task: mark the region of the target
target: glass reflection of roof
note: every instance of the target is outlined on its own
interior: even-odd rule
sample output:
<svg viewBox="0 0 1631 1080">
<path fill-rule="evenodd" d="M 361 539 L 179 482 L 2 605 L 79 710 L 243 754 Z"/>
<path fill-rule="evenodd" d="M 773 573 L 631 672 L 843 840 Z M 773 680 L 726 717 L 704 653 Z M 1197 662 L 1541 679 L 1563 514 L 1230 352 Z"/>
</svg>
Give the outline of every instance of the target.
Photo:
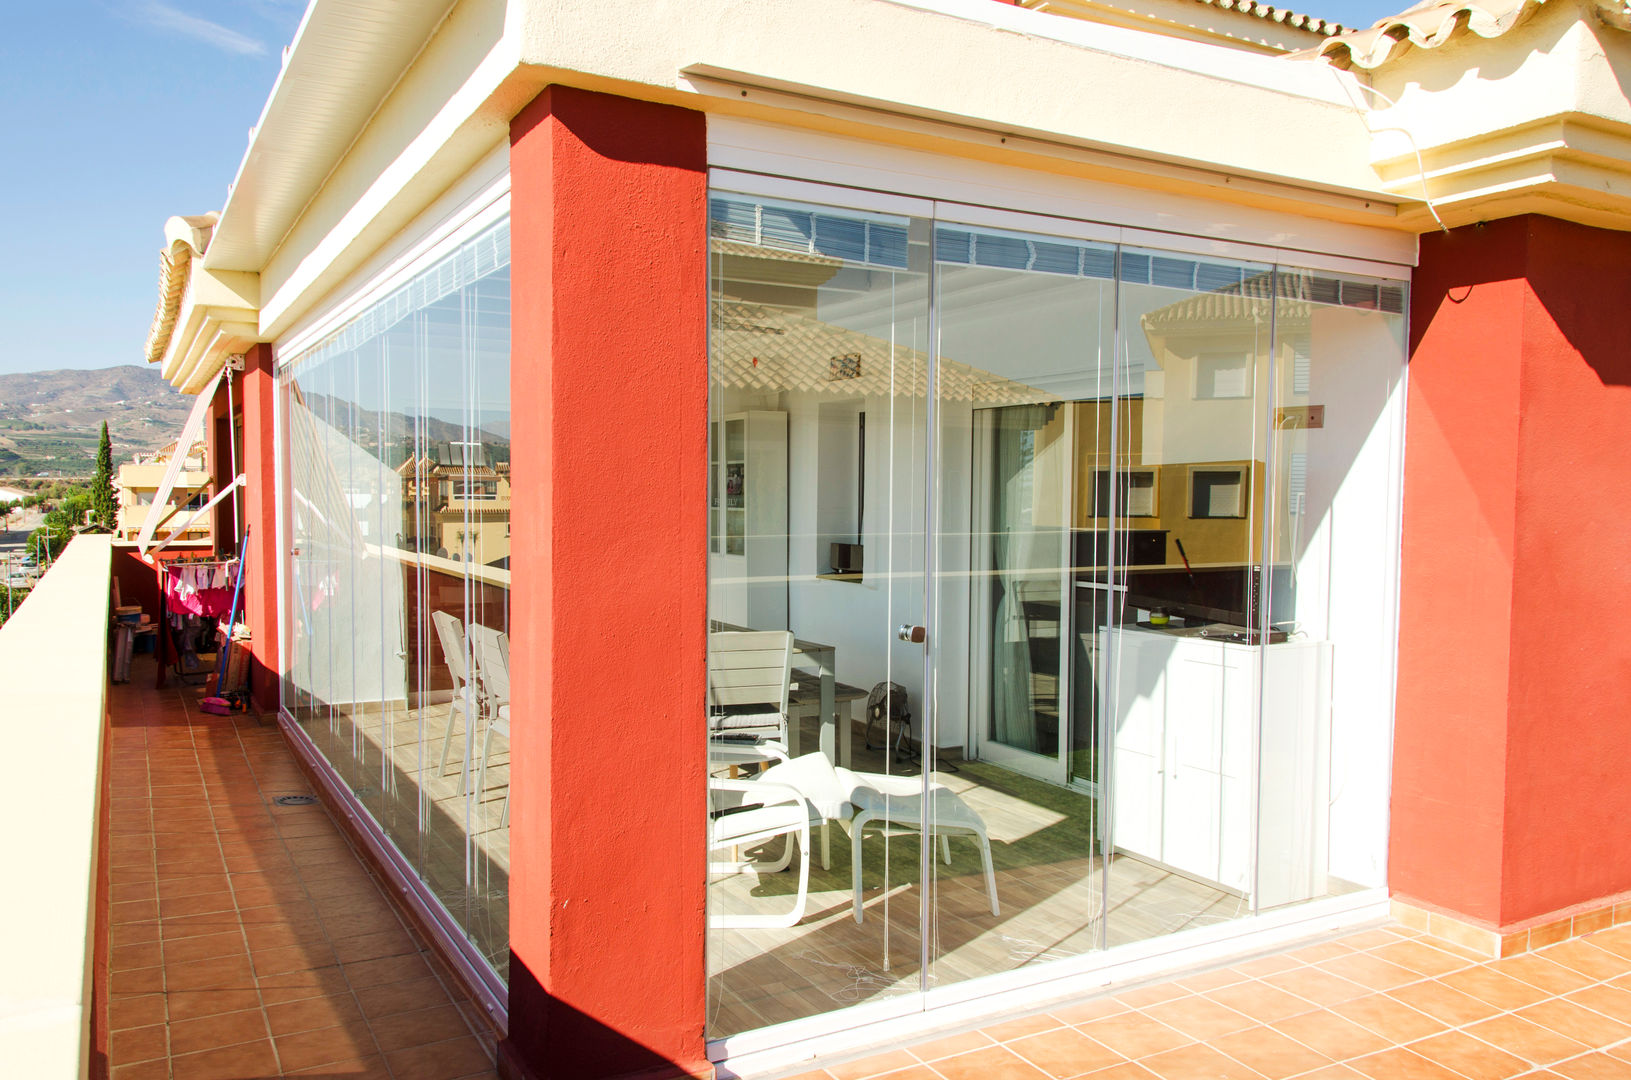
<svg viewBox="0 0 1631 1080">
<path fill-rule="evenodd" d="M 751 391 L 791 391 L 842 396 L 923 396 L 927 394 L 927 356 L 923 351 L 823 321 L 801 312 L 776 306 L 729 299 L 715 299 L 710 349 L 714 380 L 728 387 Z M 940 364 L 938 393 L 943 399 L 969 401 L 981 407 L 1057 400 L 1056 395 L 944 357 Z"/>
</svg>

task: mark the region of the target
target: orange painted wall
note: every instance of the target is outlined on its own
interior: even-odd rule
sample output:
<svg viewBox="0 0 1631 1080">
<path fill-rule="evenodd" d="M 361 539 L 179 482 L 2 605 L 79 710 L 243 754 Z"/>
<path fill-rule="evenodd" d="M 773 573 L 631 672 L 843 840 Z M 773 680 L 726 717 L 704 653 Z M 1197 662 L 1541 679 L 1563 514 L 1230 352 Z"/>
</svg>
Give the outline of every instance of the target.
<svg viewBox="0 0 1631 1080">
<path fill-rule="evenodd" d="M 245 549 L 244 617 L 252 633 L 250 684 L 255 709 L 267 713 L 275 712 L 278 705 L 279 638 L 278 633 L 274 411 L 276 391 L 271 344 L 252 346 L 234 392 L 243 416 L 243 442 L 240 448 L 247 485 L 241 496 L 249 536 Z"/>
<path fill-rule="evenodd" d="M 551 86 L 512 121 L 512 647 L 511 996 L 504 1068 L 512 1073 L 581 1078 L 712 1074 L 704 1053 L 705 794 L 706 138 L 700 113 L 579 90 Z"/>
<path fill-rule="evenodd" d="M 1622 329 L 1631 285 L 1631 236 L 1530 216 L 1425 236 L 1413 285 L 1390 881 L 1396 895 L 1502 927 L 1631 889 L 1631 787 L 1622 776 L 1631 748 L 1623 703 L 1631 697 L 1631 447 L 1631 334 Z"/>
</svg>

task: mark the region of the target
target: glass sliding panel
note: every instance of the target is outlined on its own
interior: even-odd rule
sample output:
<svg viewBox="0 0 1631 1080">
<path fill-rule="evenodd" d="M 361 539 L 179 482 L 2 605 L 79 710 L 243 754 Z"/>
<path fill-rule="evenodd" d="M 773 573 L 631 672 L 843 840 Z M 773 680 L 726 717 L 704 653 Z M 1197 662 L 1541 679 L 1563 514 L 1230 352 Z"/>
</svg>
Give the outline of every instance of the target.
<svg viewBox="0 0 1631 1080">
<path fill-rule="evenodd" d="M 1119 353 L 1122 363 L 1116 460 L 1094 499 L 1125 533 L 1121 626 L 1113 631 L 1113 717 L 1107 748 L 1112 796 L 1108 942 L 1111 946 L 1248 915 L 1251 911 L 1257 685 L 1261 627 L 1262 537 L 1267 440 L 1264 419 L 1274 306 L 1271 268 L 1125 248 L 1120 254 Z"/>
<path fill-rule="evenodd" d="M 925 655 L 922 643 L 897 640 L 896 627 L 924 626 L 923 557 L 926 481 L 929 228 L 926 221 L 714 192 L 710 201 L 709 743 L 710 747 L 709 1036 L 718 1037 L 920 990 L 922 971 L 920 837 L 923 779 L 904 734 L 910 716 L 923 717 Z M 810 851 L 789 852 L 802 805 L 813 818 Z M 880 716 L 862 738 L 850 737 L 871 698 Z M 860 839 L 854 846 L 835 823 L 847 818 Z M 862 852 L 858 895 L 854 887 L 852 849 Z M 753 832 L 754 813 L 773 828 L 767 835 Z"/>
<path fill-rule="evenodd" d="M 935 866 L 933 980 L 943 983 L 1101 948 L 1103 903 L 1097 739 L 1105 635 L 1112 615 L 1097 554 L 1107 522 L 1096 521 L 1090 499 L 1092 480 L 1108 462 L 1115 301 L 1113 248 L 1053 238 L 940 225 L 936 229 L 937 407 L 936 618 L 932 636 L 937 721 L 929 755 L 937 832 L 944 839 Z"/>
<path fill-rule="evenodd" d="M 284 703 L 367 812 L 502 977 L 507 958 L 509 297 L 507 223 L 499 223 L 464 243 L 285 367 L 288 508 L 292 541 L 284 621 L 291 648 Z"/>
<path fill-rule="evenodd" d="M 1267 593 L 1263 615 L 1273 636 L 1262 650 L 1257 905 L 1268 908 L 1384 884 L 1397 581 L 1406 294 L 1403 283 L 1282 269 L 1276 294 Z"/>
</svg>

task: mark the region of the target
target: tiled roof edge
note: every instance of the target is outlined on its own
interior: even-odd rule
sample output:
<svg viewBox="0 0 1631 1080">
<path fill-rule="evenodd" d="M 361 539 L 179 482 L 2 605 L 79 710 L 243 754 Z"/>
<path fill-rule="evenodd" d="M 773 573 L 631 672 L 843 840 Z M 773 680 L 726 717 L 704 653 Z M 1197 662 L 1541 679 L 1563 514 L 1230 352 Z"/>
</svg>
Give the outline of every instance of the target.
<svg viewBox="0 0 1631 1080">
<path fill-rule="evenodd" d="M 1435 48 L 1471 33 L 1487 39 L 1497 38 L 1524 22 L 1548 0 L 1430 0 L 1399 14 L 1380 20 L 1370 27 L 1333 37 L 1314 48 L 1289 55 L 1294 58 L 1321 59 L 1341 68 L 1360 67 L 1371 71 L 1406 53 L 1411 47 Z M 1631 29 L 1631 5 L 1623 0 L 1591 0 L 1602 23 L 1622 29 Z"/>
</svg>

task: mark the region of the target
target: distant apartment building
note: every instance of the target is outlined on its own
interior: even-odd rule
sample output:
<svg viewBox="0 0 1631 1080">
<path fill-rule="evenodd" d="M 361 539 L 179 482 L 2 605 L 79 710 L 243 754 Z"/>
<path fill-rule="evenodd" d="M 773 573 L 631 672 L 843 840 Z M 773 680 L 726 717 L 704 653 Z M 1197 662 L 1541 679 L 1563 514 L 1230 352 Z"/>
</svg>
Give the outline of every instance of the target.
<svg viewBox="0 0 1631 1080">
<path fill-rule="evenodd" d="M 124 540 L 136 540 L 150 516 L 159 515 L 153 534 L 162 539 L 180 531 L 174 538 L 176 542 L 207 541 L 211 539 L 211 524 L 208 514 L 189 521 L 207 499 L 211 477 L 204 464 L 205 444 L 200 439 L 187 450 L 172 488 L 155 508 L 155 499 L 177 450 L 174 442 L 154 452 L 136 455 L 133 460 L 120 466 L 117 477 L 117 536 Z"/>
</svg>

